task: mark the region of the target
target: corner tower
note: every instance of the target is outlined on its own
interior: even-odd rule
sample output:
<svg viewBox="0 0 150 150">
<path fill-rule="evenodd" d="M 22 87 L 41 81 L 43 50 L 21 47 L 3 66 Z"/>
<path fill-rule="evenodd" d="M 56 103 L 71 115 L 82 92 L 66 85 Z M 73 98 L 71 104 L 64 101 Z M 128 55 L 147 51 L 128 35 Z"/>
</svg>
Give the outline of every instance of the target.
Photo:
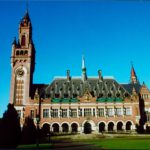
<svg viewBox="0 0 150 150">
<path fill-rule="evenodd" d="M 15 38 L 12 44 L 11 66 L 12 68 L 11 80 L 10 99 L 10 103 L 12 103 L 15 105 L 22 105 L 26 104 L 30 97 L 32 83 L 33 79 L 33 75 L 35 63 L 35 50 L 34 45 L 32 41 L 32 27 L 29 15 L 27 10 L 19 25 L 19 34 L 18 36 L 19 38 L 17 42 Z"/>
</svg>

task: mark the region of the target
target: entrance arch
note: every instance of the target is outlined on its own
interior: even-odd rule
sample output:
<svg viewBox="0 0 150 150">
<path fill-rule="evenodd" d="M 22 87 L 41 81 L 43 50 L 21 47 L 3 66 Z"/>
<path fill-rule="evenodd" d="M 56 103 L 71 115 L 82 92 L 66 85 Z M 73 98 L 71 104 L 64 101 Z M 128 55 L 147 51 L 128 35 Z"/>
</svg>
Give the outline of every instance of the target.
<svg viewBox="0 0 150 150">
<path fill-rule="evenodd" d="M 71 126 L 71 130 L 73 133 L 77 133 L 78 131 L 78 125 L 76 123 L 72 123 Z"/>
<path fill-rule="evenodd" d="M 123 129 L 123 123 L 122 122 L 118 122 L 117 125 L 117 131 L 122 131 Z"/>
<path fill-rule="evenodd" d="M 114 123 L 113 122 L 109 122 L 108 127 L 108 131 L 113 131 L 114 129 Z"/>
<path fill-rule="evenodd" d="M 132 121 L 128 121 L 126 124 L 126 130 L 131 130 L 132 123 L 130 122 Z"/>
<path fill-rule="evenodd" d="M 50 134 L 50 125 L 48 123 L 44 123 L 46 124 L 43 124 L 42 128 L 41 131 L 42 129 L 42 134 L 45 136 L 49 134 Z"/>
<path fill-rule="evenodd" d="M 59 130 L 59 125 L 56 123 L 55 122 L 52 126 L 53 130 L 53 132 L 57 132 L 58 134 Z"/>
<path fill-rule="evenodd" d="M 105 131 L 105 124 L 106 123 L 102 122 L 100 123 L 99 124 L 99 132 L 101 132 Z"/>
<path fill-rule="evenodd" d="M 69 127 L 67 123 L 63 123 L 62 126 L 62 132 L 69 132 Z"/>
<path fill-rule="evenodd" d="M 85 122 L 84 127 L 84 133 L 86 134 L 90 134 L 92 131 L 92 127 L 90 123 L 89 122 Z"/>
</svg>

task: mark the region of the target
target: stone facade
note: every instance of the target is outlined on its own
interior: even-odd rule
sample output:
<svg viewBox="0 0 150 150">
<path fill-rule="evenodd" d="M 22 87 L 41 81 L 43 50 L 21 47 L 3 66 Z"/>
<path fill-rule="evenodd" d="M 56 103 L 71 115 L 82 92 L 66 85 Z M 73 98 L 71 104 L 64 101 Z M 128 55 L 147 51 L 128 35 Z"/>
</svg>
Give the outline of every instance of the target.
<svg viewBox="0 0 150 150">
<path fill-rule="evenodd" d="M 12 45 L 11 67 L 12 69 L 10 95 L 10 103 L 13 103 L 19 114 L 22 126 L 25 118 L 25 117 L 29 116 L 34 119 L 35 123 L 37 118 L 40 119 L 40 127 L 46 125 L 50 126 L 50 130 L 53 132 L 93 132 L 114 131 L 118 132 L 135 131 L 136 125 L 144 127 L 149 126 L 150 116 L 150 93 L 144 82 L 141 86 L 138 80 L 133 66 L 132 64 L 131 72 L 130 83 L 124 84 L 120 84 L 113 78 L 107 78 L 103 77 L 101 72 L 99 69 L 97 77 L 88 77 L 87 75 L 84 56 L 82 60 L 82 77 L 71 77 L 68 69 L 66 77 L 55 78 L 50 85 L 42 84 L 35 84 L 32 82 L 35 63 L 35 51 L 32 39 L 32 27 L 30 18 L 27 11 L 19 26 L 19 39 L 17 43 L 16 38 Z"/>
</svg>

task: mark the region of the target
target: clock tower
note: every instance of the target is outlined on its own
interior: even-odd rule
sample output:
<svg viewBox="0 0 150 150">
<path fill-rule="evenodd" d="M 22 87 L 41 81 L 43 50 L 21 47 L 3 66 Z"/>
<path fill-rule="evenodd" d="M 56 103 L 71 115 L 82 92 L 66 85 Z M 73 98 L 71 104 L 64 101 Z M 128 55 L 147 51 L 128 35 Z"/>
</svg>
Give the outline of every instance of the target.
<svg viewBox="0 0 150 150">
<path fill-rule="evenodd" d="M 27 10 L 24 16 L 20 22 L 19 27 L 19 38 L 17 41 L 16 38 L 15 38 L 12 44 L 11 66 L 12 69 L 11 80 L 10 101 L 10 103 L 14 104 L 16 106 L 22 106 L 28 104 L 28 100 L 30 99 L 32 83 L 33 81 L 33 75 L 35 63 L 35 52 L 34 45 L 32 39 L 32 27 L 29 15 Z"/>
</svg>

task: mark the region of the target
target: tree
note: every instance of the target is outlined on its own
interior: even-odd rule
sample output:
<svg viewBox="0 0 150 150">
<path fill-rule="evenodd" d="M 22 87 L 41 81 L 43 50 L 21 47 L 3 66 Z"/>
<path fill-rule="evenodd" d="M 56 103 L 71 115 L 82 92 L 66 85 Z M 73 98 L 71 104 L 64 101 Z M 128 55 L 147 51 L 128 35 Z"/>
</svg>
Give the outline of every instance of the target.
<svg viewBox="0 0 150 150">
<path fill-rule="evenodd" d="M 8 104 L 7 109 L 3 115 L 3 117 L 0 121 L 0 147 L 10 148 L 14 148 L 18 145 L 20 141 L 21 133 L 20 120 L 18 116 L 18 114 L 13 104 Z"/>
<path fill-rule="evenodd" d="M 35 143 L 36 139 L 36 128 L 34 124 L 33 119 L 29 118 L 31 117 L 26 117 L 25 120 L 22 131 L 22 143 L 25 144 L 30 144 Z"/>
</svg>

